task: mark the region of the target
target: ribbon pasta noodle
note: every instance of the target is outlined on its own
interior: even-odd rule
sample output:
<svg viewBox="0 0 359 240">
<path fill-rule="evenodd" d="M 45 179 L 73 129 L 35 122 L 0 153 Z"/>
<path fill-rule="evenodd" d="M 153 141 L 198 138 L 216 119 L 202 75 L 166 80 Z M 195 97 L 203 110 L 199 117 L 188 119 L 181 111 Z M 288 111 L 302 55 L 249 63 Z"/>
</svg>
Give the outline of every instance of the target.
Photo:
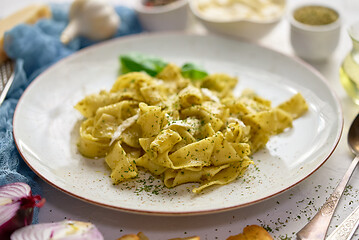
<svg viewBox="0 0 359 240">
<path fill-rule="evenodd" d="M 184 183 L 197 182 L 202 184 L 192 190 L 197 193 L 210 186 L 226 184 L 233 181 L 243 174 L 249 165 L 253 164 L 250 155 L 264 147 L 271 136 L 279 133 L 292 126 L 292 121 L 306 112 L 308 107 L 302 95 L 298 93 L 285 102 L 273 108 L 270 101 L 262 98 L 250 90 L 246 90 L 238 97 L 234 97 L 231 91 L 237 83 L 237 79 L 225 74 L 212 74 L 199 81 L 192 81 L 183 77 L 180 68 L 173 64 L 168 64 L 156 77 L 152 77 L 142 72 L 132 72 L 119 76 L 113 85 L 110 91 L 104 91 L 84 97 L 75 107 L 85 118 L 81 124 L 78 150 L 84 156 L 90 158 L 104 158 L 111 171 L 111 178 L 114 184 L 137 177 L 139 168 L 145 169 L 154 175 L 162 177 L 164 185 L 171 188 Z"/>
</svg>

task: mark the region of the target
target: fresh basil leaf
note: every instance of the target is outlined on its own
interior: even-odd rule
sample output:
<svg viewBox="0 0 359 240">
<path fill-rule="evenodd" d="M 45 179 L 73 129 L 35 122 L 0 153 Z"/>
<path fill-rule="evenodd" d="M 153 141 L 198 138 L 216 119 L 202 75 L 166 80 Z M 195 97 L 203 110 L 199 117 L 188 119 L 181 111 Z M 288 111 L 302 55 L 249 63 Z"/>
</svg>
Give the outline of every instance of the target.
<svg viewBox="0 0 359 240">
<path fill-rule="evenodd" d="M 195 80 L 200 80 L 207 76 L 208 74 L 202 67 L 193 63 L 186 63 L 182 66 L 181 70 L 182 76 L 183 76 L 192 80 L 197 81 Z"/>
<path fill-rule="evenodd" d="M 163 68 L 168 64 L 162 60 L 162 59 L 137 53 L 132 53 L 130 54 L 122 55 L 118 58 L 120 58 L 121 68 L 122 73 L 135 72 L 143 71 L 147 73 L 151 76 L 156 76 L 157 74 L 163 70 Z"/>
</svg>

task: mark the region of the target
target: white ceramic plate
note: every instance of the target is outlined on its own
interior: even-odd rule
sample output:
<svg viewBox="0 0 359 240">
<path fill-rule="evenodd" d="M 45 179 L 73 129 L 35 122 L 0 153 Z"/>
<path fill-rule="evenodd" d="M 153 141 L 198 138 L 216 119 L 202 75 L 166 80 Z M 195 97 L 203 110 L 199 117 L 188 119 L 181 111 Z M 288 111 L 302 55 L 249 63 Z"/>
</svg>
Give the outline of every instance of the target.
<svg viewBox="0 0 359 240">
<path fill-rule="evenodd" d="M 120 210 L 150 214 L 201 214 L 222 211 L 249 205 L 276 195 L 294 186 L 318 169 L 328 158 L 336 147 L 341 135 L 343 124 L 341 107 L 324 79 L 318 73 L 296 60 L 269 49 L 243 42 L 212 36 L 199 36 L 175 34 L 161 34 L 157 35 L 144 35 L 121 38 L 85 49 L 59 62 L 40 75 L 27 89 L 19 101 L 14 117 L 14 138 L 21 155 L 34 172 L 50 184 L 71 195 L 88 202 Z M 271 139 L 264 150 L 254 154 L 253 158 L 257 165 L 250 167 L 243 178 L 224 186 L 215 186 L 195 196 L 190 190 L 197 184 L 187 184 L 171 189 L 164 188 L 160 180 L 154 179 L 148 174 L 142 173 L 140 178 L 115 186 L 111 183 L 108 170 L 102 159 L 92 160 L 84 158 L 77 152 L 76 145 L 79 122 L 83 117 L 72 107 L 86 95 L 98 92 L 102 89 L 110 89 L 119 71 L 118 55 L 135 51 L 158 56 L 166 60 L 180 64 L 189 61 L 201 64 L 211 73 L 223 72 L 240 77 L 240 82 L 235 90 L 238 95 L 244 87 L 257 90 L 258 94 L 272 101 L 274 106 L 290 97 L 297 92 L 301 92 L 309 104 L 309 112 L 294 122 L 293 128 Z"/>
</svg>

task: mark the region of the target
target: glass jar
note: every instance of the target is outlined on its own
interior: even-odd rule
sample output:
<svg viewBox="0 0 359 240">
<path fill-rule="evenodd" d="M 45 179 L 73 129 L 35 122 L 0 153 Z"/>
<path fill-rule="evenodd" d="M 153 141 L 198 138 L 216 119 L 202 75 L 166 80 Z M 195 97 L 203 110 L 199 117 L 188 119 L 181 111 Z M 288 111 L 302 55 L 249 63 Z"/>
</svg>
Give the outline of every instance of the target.
<svg viewBox="0 0 359 240">
<path fill-rule="evenodd" d="M 355 103 L 359 105 L 359 21 L 350 26 L 348 32 L 353 44 L 352 50 L 350 51 L 344 59 L 342 64 L 340 68 L 340 79 L 341 83 L 348 94 L 352 98 Z"/>
</svg>

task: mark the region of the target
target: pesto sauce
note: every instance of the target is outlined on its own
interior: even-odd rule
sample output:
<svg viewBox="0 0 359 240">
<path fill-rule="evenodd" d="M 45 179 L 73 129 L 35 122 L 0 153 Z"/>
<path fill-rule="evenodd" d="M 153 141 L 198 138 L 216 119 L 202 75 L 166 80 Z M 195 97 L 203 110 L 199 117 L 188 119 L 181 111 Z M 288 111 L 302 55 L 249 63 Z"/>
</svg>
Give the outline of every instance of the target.
<svg viewBox="0 0 359 240">
<path fill-rule="evenodd" d="M 163 6 L 174 2 L 178 0 L 145 0 L 144 3 L 145 6 L 152 7 Z"/>
<path fill-rule="evenodd" d="M 330 8 L 322 6 L 318 6 L 312 5 L 314 6 L 307 6 L 301 7 L 296 10 L 295 9 L 294 16 L 295 20 L 304 24 L 311 25 L 326 25 L 335 22 L 338 18 L 339 17 L 338 13 L 334 10 Z"/>
</svg>

